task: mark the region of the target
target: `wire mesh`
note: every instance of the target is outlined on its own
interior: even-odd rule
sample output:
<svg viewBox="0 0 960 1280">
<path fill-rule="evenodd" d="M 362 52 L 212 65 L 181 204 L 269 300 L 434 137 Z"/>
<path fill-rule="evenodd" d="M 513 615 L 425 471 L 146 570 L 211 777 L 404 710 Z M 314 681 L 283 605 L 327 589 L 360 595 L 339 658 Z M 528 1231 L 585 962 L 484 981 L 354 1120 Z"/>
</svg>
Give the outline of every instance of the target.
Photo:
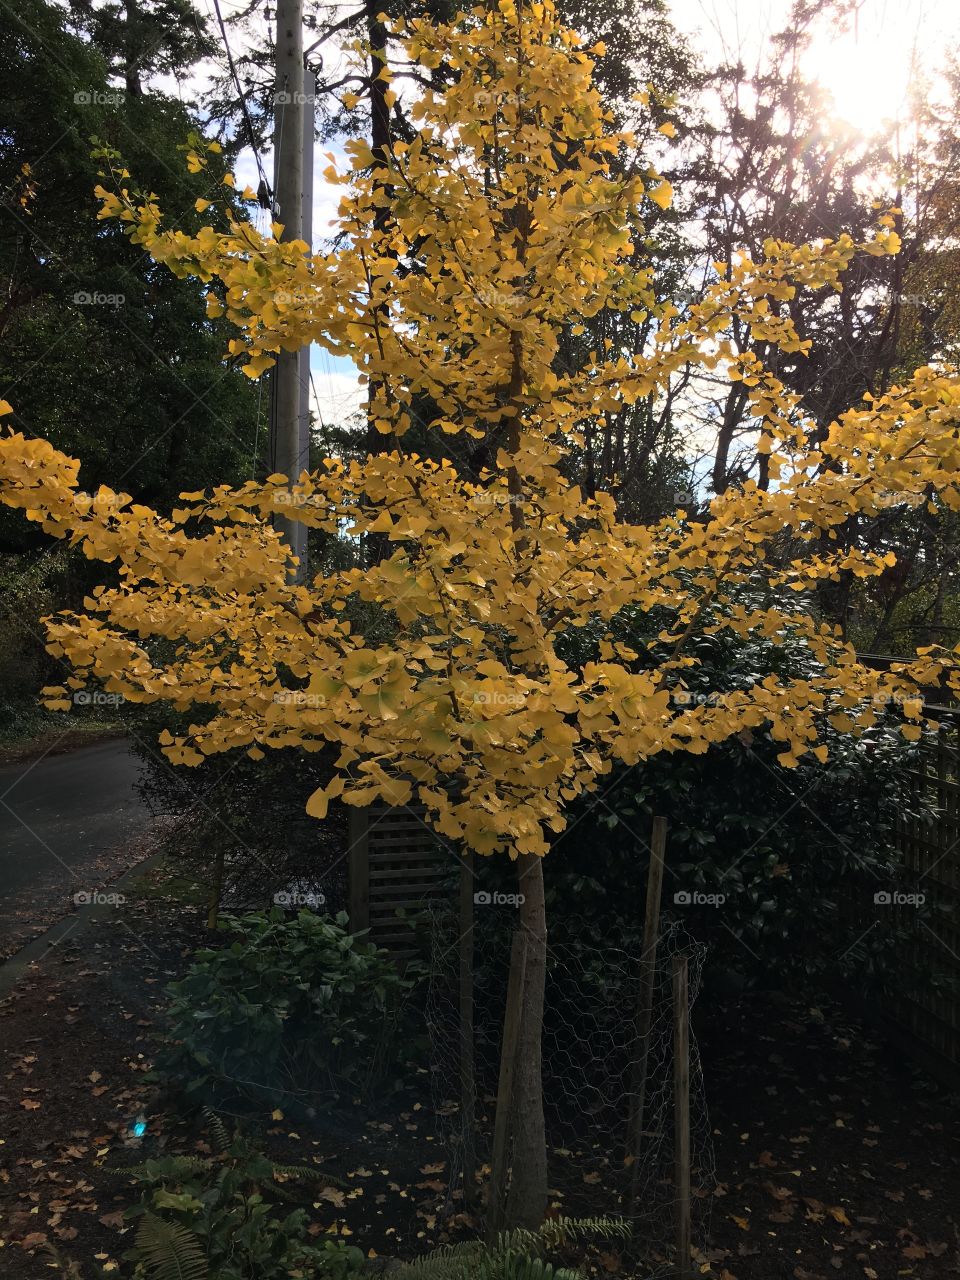
<svg viewBox="0 0 960 1280">
<path fill-rule="evenodd" d="M 690 1007 L 700 991 L 705 950 L 677 923 L 663 927 L 653 968 L 643 1119 L 635 1151 L 629 1122 L 638 1094 L 638 1060 L 643 1043 L 639 1030 L 642 958 L 576 928 L 553 932 L 549 938 L 542 1051 L 550 1198 L 557 1211 L 574 1216 L 629 1212 L 634 1225 L 633 1251 L 651 1275 L 665 1274 L 675 1266 L 674 1019 L 671 976 L 674 955 L 687 955 Z M 463 1209 L 464 1122 L 459 981 L 460 931 L 456 914 L 438 904 L 429 916 L 430 956 L 427 1002 L 433 1102 L 450 1169 L 448 1211 Z M 480 1186 L 473 1197 L 477 1217 L 483 1218 L 483 1188 L 490 1161 L 512 929 L 508 913 L 487 908 L 476 909 L 472 934 L 475 1143 Z M 689 1055 L 692 1211 L 694 1247 L 706 1249 L 709 1209 L 717 1182 L 699 1050 L 691 1031 Z"/>
</svg>

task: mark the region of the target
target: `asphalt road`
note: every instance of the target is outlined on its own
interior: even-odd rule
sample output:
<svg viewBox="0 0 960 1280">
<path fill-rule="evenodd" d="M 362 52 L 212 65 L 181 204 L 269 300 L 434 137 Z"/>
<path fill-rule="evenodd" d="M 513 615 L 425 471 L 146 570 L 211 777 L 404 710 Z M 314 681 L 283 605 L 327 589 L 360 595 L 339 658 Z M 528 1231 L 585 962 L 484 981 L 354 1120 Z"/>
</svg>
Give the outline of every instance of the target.
<svg viewBox="0 0 960 1280">
<path fill-rule="evenodd" d="M 73 910 L 73 894 L 92 890 L 108 881 L 115 866 L 122 870 L 124 849 L 132 837 L 147 829 L 151 817 L 134 789 L 141 765 L 123 740 L 107 742 L 24 763 L 0 767 L 0 943 L 20 936 L 24 925 L 39 924 L 61 905 L 64 910 Z"/>
</svg>

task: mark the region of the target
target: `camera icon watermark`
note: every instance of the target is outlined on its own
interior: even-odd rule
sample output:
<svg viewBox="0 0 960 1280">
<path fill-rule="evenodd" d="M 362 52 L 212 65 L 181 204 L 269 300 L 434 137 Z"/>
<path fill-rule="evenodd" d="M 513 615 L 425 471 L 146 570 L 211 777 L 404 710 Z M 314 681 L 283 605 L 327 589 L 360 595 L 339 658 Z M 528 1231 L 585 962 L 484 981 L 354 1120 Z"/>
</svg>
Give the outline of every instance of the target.
<svg viewBox="0 0 960 1280">
<path fill-rule="evenodd" d="M 673 492 L 673 501 L 675 505 L 682 506 L 690 506 L 696 504 L 696 495 L 693 489 L 678 489 Z"/>
<path fill-rule="evenodd" d="M 479 890 L 474 893 L 474 904 L 480 906 L 511 906 L 515 907 L 521 905 L 525 902 L 525 894 L 508 894 L 497 891 L 491 891 Z"/>
<path fill-rule="evenodd" d="M 681 890 L 674 893 L 673 900 L 674 904 L 680 906 L 722 906 L 726 901 L 726 895 L 721 893 L 704 893 L 698 890 Z"/>
<path fill-rule="evenodd" d="M 73 901 L 76 906 L 90 905 L 121 906 L 126 904 L 127 900 L 123 893 L 105 892 L 97 890 L 81 890 L 73 895 Z"/>
<path fill-rule="evenodd" d="M 873 900 L 875 905 L 910 906 L 918 907 L 924 905 L 926 901 L 926 895 L 922 893 L 906 893 L 899 891 L 891 891 L 881 890 L 874 893 Z"/>
</svg>

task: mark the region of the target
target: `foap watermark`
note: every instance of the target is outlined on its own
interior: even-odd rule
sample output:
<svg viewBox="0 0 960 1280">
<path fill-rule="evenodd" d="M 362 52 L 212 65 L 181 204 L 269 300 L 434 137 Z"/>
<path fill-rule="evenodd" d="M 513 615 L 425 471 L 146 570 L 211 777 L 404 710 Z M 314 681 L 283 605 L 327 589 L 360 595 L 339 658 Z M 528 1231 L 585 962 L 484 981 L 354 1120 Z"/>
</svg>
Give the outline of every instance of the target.
<svg viewBox="0 0 960 1280">
<path fill-rule="evenodd" d="M 936 304 L 937 300 L 935 296 L 921 293 L 906 293 L 886 290 L 879 293 L 879 300 L 890 305 L 896 304 L 901 306 L 910 307 L 931 306 Z"/>
<path fill-rule="evenodd" d="M 89 105 L 122 106 L 127 96 L 123 90 L 77 90 L 72 97 L 75 104 L 84 106 Z"/>
<path fill-rule="evenodd" d="M 908 906 L 919 907 L 924 905 L 926 901 L 926 895 L 922 893 L 907 893 L 897 890 L 881 890 L 874 893 L 873 900 L 875 905 L 888 906 Z"/>
<path fill-rule="evenodd" d="M 309 708 L 317 708 L 325 705 L 327 700 L 322 695 L 310 693 L 304 690 L 279 690 L 274 693 L 272 700 L 275 705 Z"/>
<path fill-rule="evenodd" d="M 478 297 L 482 303 L 488 306 L 502 308 L 510 308 L 520 306 L 527 300 L 527 296 L 521 292 L 510 292 L 493 289 L 483 289 L 478 292 Z"/>
<path fill-rule="evenodd" d="M 283 90 L 276 92 L 273 96 L 273 104 L 278 105 L 310 105 L 315 104 L 317 95 L 299 90 L 291 92 Z"/>
<path fill-rule="evenodd" d="M 315 494 L 301 493 L 287 489 L 278 489 L 273 492 L 272 499 L 274 506 L 296 508 L 319 507 L 320 504 Z"/>
<path fill-rule="evenodd" d="M 510 894 L 497 891 L 489 891 L 481 890 L 474 893 L 474 904 L 480 906 L 509 906 L 516 907 L 525 903 L 525 894 Z"/>
<path fill-rule="evenodd" d="M 676 489 L 673 494 L 673 501 L 676 506 L 690 506 L 696 504 L 696 497 L 695 492 L 691 489 Z"/>
<path fill-rule="evenodd" d="M 110 293 L 78 291 L 71 297 L 75 306 L 108 306 L 116 309 L 125 304 L 125 295 L 121 293 Z"/>
<path fill-rule="evenodd" d="M 916 693 L 894 691 L 896 692 L 878 692 L 872 695 L 869 700 L 871 705 L 875 708 L 881 710 L 889 708 L 896 708 L 902 710 L 908 703 L 918 707 L 922 706 L 922 698 Z"/>
<path fill-rule="evenodd" d="M 676 689 L 671 692 L 671 700 L 676 707 L 689 707 L 709 705 L 715 705 L 720 697 L 716 692 L 698 693 L 683 689 Z"/>
<path fill-rule="evenodd" d="M 81 890 L 73 895 L 73 903 L 78 906 L 88 905 L 105 906 L 123 906 L 128 901 L 123 893 L 105 892 L 97 890 Z"/>
<path fill-rule="evenodd" d="M 521 693 L 506 693 L 495 690 L 481 690 L 474 693 L 473 700 L 474 704 L 493 706 L 508 706 L 513 707 L 521 705 L 525 696 Z"/>
<path fill-rule="evenodd" d="M 87 491 L 76 491 L 75 500 L 82 506 L 91 511 L 113 511 L 123 505 L 123 500 L 119 494 L 106 490 L 101 490 L 94 494 Z"/>
<path fill-rule="evenodd" d="M 672 895 L 674 904 L 680 906 L 722 906 L 726 901 L 726 895 L 722 893 L 707 893 L 697 890 L 679 890 Z"/>
<path fill-rule="evenodd" d="M 304 907 L 315 909 L 325 906 L 326 902 L 325 895 L 320 891 L 313 889 L 303 889 L 294 888 L 279 891 L 273 895 L 273 903 L 278 906 L 287 908 L 296 907 Z"/>
<path fill-rule="evenodd" d="M 118 707 L 125 703 L 124 695 L 117 693 L 109 693 L 102 690 L 75 690 L 71 699 L 75 706 Z"/>
<path fill-rule="evenodd" d="M 479 105 L 493 105 L 500 107 L 505 105 L 516 106 L 520 104 L 520 96 L 512 92 L 506 91 L 479 90 L 475 96 L 475 102 Z"/>
<path fill-rule="evenodd" d="M 472 495 L 470 500 L 472 505 L 483 508 L 498 507 L 520 507 L 525 503 L 521 494 L 509 494 L 488 490 L 482 490 Z"/>
</svg>

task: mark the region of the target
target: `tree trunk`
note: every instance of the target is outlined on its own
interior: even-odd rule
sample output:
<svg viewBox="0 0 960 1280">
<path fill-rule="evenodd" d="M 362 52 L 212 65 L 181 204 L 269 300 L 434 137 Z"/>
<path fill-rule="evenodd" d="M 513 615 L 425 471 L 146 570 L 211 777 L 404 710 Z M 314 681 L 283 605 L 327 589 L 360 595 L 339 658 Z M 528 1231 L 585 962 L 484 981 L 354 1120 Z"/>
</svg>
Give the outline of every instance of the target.
<svg viewBox="0 0 960 1280">
<path fill-rule="evenodd" d="M 516 1053 L 512 1114 L 512 1167 L 505 1222 L 507 1229 L 519 1226 L 534 1229 L 541 1225 L 547 1209 L 547 1171 L 542 1076 L 542 1039 L 547 939 L 542 858 L 525 854 L 518 861 L 518 882 L 523 901 L 519 908 L 520 927 L 524 930 L 527 941 L 520 1024 Z"/>
</svg>

